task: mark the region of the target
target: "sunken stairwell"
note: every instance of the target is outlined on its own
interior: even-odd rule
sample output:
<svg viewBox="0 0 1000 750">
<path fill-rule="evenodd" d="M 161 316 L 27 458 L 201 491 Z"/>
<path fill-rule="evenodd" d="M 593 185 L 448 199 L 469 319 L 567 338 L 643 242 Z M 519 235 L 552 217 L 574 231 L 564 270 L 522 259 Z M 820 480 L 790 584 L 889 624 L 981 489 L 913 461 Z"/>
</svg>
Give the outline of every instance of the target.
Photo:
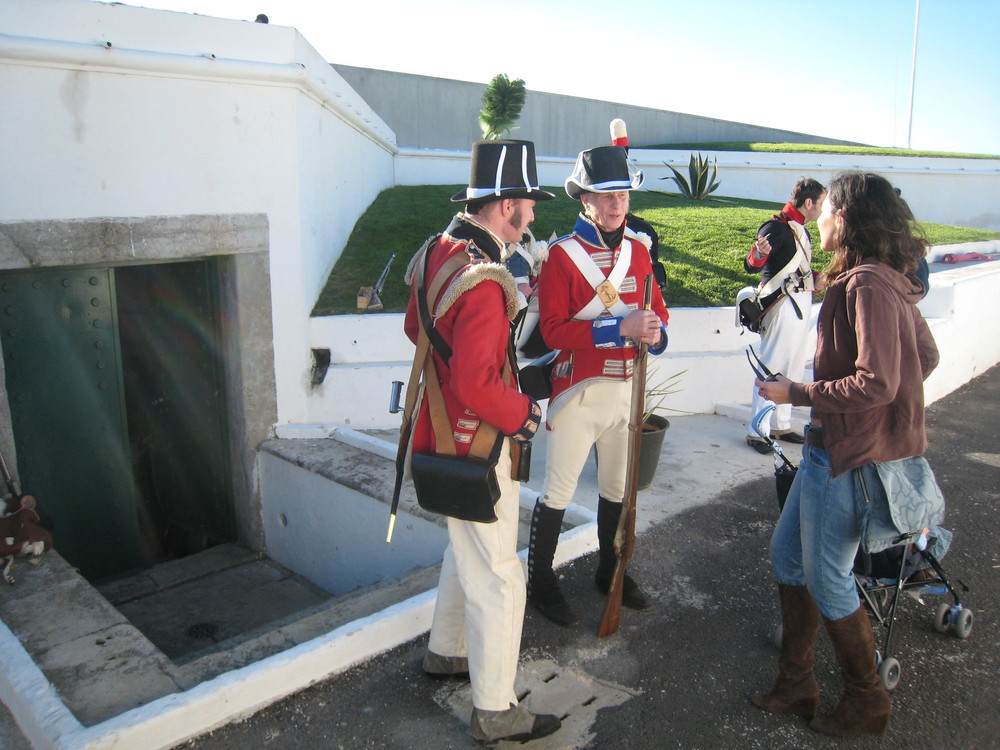
<svg viewBox="0 0 1000 750">
<path fill-rule="evenodd" d="M 95 588 L 54 551 L 34 560 L 19 559 L 13 571 L 17 581 L 0 596 L 0 616 L 81 724 L 89 726 L 305 643 L 434 589 L 447 536 L 444 519 L 427 513 L 417 506 L 411 483 L 405 481 L 392 543 L 386 544 L 385 537 L 394 476 L 394 462 L 373 452 L 327 438 L 300 440 L 272 440 L 260 446 L 259 469 L 267 555 L 226 543 Z M 522 497 L 520 548 L 526 545 L 533 497 Z"/>
</svg>

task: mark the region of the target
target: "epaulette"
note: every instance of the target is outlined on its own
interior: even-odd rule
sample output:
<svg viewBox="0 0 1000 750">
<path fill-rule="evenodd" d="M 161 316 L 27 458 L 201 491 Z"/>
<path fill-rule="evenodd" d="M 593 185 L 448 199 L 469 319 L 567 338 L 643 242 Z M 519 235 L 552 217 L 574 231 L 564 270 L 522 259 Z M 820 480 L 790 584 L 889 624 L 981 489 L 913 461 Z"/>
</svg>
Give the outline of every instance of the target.
<svg viewBox="0 0 1000 750">
<path fill-rule="evenodd" d="M 504 265 L 495 263 L 471 263 L 463 269 L 459 270 L 442 295 L 434 313 L 435 318 L 442 317 L 462 295 L 484 281 L 495 281 L 500 285 L 504 295 L 507 316 L 512 321 L 520 310 L 516 285 L 513 277 Z"/>
</svg>

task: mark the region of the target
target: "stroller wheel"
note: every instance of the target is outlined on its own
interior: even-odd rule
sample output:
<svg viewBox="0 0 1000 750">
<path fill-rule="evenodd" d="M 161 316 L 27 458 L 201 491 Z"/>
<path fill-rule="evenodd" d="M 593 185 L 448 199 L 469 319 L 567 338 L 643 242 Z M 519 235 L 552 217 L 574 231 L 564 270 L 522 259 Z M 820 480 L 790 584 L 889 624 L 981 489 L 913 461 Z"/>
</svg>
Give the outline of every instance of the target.
<svg viewBox="0 0 1000 750">
<path fill-rule="evenodd" d="M 964 639 L 968 638 L 972 631 L 973 623 L 973 612 L 969 609 L 962 608 L 958 612 L 953 626 L 955 635 L 960 639 Z"/>
<path fill-rule="evenodd" d="M 942 603 L 938 606 L 934 620 L 935 629 L 940 633 L 946 633 L 950 627 L 949 616 L 950 616 L 951 606 L 946 603 Z"/>
<path fill-rule="evenodd" d="M 891 692 L 897 687 L 900 677 L 901 670 L 899 662 L 895 658 L 889 657 L 881 661 L 878 670 L 879 678 L 886 690 Z"/>
</svg>

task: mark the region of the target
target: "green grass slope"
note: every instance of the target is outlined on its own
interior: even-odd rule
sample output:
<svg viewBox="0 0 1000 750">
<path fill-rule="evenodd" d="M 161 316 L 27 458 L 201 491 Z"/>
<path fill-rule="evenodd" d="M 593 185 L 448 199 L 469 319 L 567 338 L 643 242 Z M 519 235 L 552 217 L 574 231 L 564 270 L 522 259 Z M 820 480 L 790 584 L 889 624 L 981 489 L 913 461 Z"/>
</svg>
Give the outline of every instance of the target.
<svg viewBox="0 0 1000 750">
<path fill-rule="evenodd" d="M 732 306 L 738 290 L 756 280 L 743 272 L 743 261 L 758 227 L 784 204 L 722 197 L 696 202 L 674 195 L 640 191 L 632 193 L 632 210 L 652 224 L 660 237 L 660 255 L 665 267 L 669 284 L 666 300 L 668 306 Z M 464 188 L 463 184 L 442 186 L 398 186 L 382 192 L 358 221 L 345 248 L 328 279 L 311 313 L 316 316 L 357 312 L 356 299 L 359 287 L 373 285 L 393 251 L 398 252 L 382 292 L 384 312 L 404 312 L 410 291 L 402 280 L 408 262 L 428 237 L 444 230 L 461 205 L 451 203 L 449 197 Z M 539 240 L 570 232 L 581 204 L 568 198 L 561 188 L 548 187 L 557 199 L 537 204 L 532 231 Z M 921 224 L 931 245 L 1000 238 L 1000 232 L 933 224 Z M 823 269 L 829 261 L 828 254 L 818 250 L 818 233 L 814 223 L 807 226 L 813 239 L 815 268 Z"/>
</svg>

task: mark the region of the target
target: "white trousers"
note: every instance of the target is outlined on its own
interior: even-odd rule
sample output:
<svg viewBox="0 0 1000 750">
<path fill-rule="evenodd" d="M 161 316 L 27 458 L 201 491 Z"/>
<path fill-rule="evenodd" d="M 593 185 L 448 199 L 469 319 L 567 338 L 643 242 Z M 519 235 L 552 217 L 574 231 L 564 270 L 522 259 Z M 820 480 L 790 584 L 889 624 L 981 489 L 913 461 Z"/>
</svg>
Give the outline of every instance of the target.
<svg viewBox="0 0 1000 750">
<path fill-rule="evenodd" d="M 519 484 L 510 478 L 509 440 L 505 440 L 496 469 L 501 495 L 495 507 L 498 520 L 493 523 L 477 523 L 448 518 L 449 544 L 444 553 L 428 649 L 443 657 L 468 657 L 474 707 L 482 710 L 499 711 L 518 703 L 514 687 L 519 654 L 526 596 L 523 566 L 517 554 L 517 537 L 519 521 Z"/>
<path fill-rule="evenodd" d="M 773 373 L 779 373 L 797 382 L 801 382 L 806 361 L 809 355 L 808 349 L 812 307 L 812 292 L 798 292 L 780 302 L 776 310 L 769 312 L 759 348 L 754 347 L 760 358 Z M 774 430 L 790 430 L 791 404 L 781 404 L 762 422 L 761 428 L 767 436 Z M 771 402 L 761 397 L 754 386 L 751 404 L 751 421 L 756 414 Z M 802 315 L 800 321 L 791 302 L 793 297 Z M 759 437 L 753 429 L 748 421 L 748 436 Z"/>
<path fill-rule="evenodd" d="M 572 500 L 582 470 L 593 446 L 597 445 L 598 463 L 598 483 L 601 496 L 612 502 L 621 502 L 624 496 L 629 433 L 628 428 L 632 385 L 630 381 L 598 381 L 588 385 L 578 393 L 555 415 L 548 438 L 545 484 L 542 502 L 552 509 L 565 509 Z"/>
</svg>

